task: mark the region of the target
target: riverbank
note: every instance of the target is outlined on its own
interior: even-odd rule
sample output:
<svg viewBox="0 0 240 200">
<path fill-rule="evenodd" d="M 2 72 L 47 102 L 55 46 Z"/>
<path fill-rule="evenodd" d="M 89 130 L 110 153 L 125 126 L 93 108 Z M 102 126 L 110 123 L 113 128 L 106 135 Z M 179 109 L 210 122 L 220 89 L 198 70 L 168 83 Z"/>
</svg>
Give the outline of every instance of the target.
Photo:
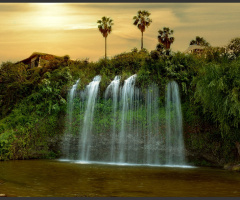
<svg viewBox="0 0 240 200">
<path fill-rule="evenodd" d="M 224 169 L 231 171 L 233 171 L 240 172 L 240 163 L 238 164 L 228 164 L 224 165 Z"/>
</svg>

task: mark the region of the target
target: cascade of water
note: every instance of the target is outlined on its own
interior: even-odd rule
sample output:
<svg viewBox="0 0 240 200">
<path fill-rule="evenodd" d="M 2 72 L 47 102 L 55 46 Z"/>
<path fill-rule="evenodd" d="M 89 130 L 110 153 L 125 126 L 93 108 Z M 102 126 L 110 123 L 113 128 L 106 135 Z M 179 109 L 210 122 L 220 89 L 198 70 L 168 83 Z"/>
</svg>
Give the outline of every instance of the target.
<svg viewBox="0 0 240 200">
<path fill-rule="evenodd" d="M 84 115 L 83 126 L 81 132 L 81 136 L 79 142 L 79 155 L 80 160 L 84 161 L 88 161 L 89 159 L 90 153 L 89 153 L 91 146 L 91 140 L 93 123 L 94 111 L 96 101 L 98 92 L 99 85 L 101 80 L 101 76 L 95 76 L 92 82 L 89 83 L 89 85 L 87 85 L 84 94 L 85 92 L 86 102 L 86 106 Z"/>
<path fill-rule="evenodd" d="M 109 97 L 109 93 L 111 93 L 112 101 L 112 105 L 113 119 L 112 126 L 111 143 L 110 156 L 110 160 L 111 162 L 115 162 L 116 160 L 115 156 L 116 152 L 116 137 L 117 139 L 116 131 L 116 127 L 117 113 L 118 99 L 119 89 L 120 81 L 121 77 L 117 75 L 107 88 L 105 92 L 105 99 L 106 99 L 108 95 Z"/>
<path fill-rule="evenodd" d="M 65 132 L 63 140 L 63 150 L 62 148 L 64 158 L 69 158 L 69 149 L 72 136 L 71 131 L 72 133 L 72 129 L 73 113 L 74 103 L 73 101 L 76 93 L 76 89 L 80 79 L 78 79 L 74 85 L 72 87 L 68 94 L 67 114 L 67 118 L 66 121 L 67 121 L 66 125 Z"/>
<path fill-rule="evenodd" d="M 126 158 L 126 152 L 125 154 L 128 145 L 127 134 L 128 136 L 129 127 L 127 127 L 126 120 L 127 118 L 131 118 L 128 120 L 131 120 L 132 116 L 133 103 L 134 97 L 134 90 L 135 82 L 137 75 L 135 75 L 137 74 L 133 75 L 124 81 L 124 84 L 122 88 L 121 89 L 121 101 L 122 105 L 121 122 L 121 129 L 119 135 L 119 149 L 118 162 L 119 162 L 123 163 L 127 161 Z"/>
<path fill-rule="evenodd" d="M 185 164 L 185 156 L 184 151 L 185 151 L 183 138 L 182 119 L 181 105 L 179 91 L 178 84 L 174 81 L 170 81 L 167 86 L 166 101 L 166 164 L 175 165 L 181 165 Z"/>
<path fill-rule="evenodd" d="M 120 87 L 120 76 L 116 76 L 106 89 L 105 94 L 105 102 L 97 98 L 101 76 L 94 77 L 93 81 L 86 86 L 85 90 L 80 91 L 79 100 L 79 107 L 75 107 L 78 100 L 76 96 L 76 89 L 79 79 L 68 94 L 68 114 L 67 122 L 69 126 L 66 130 L 64 137 L 65 141 L 63 147 L 64 158 L 81 160 L 81 162 L 101 162 L 137 164 L 157 165 L 161 164 L 172 165 L 184 165 L 185 161 L 182 122 L 181 104 L 178 85 L 175 81 L 169 82 L 167 86 L 167 91 L 165 95 L 166 101 L 165 110 L 166 108 L 166 136 L 160 132 L 160 120 L 165 120 L 158 115 L 164 112 L 164 108 L 159 107 L 160 98 L 157 84 L 150 84 L 146 89 L 142 90 L 135 85 L 137 75 L 135 74 L 124 81 L 123 87 Z M 77 129 L 71 126 L 79 122 L 81 128 L 79 136 L 71 136 L 71 133 L 75 133 Z M 80 113 L 75 112 L 73 117 L 73 109 L 80 109 Z M 74 146 L 69 151 L 70 146 L 69 139 Z M 78 151 L 75 150 L 76 141 L 78 141 Z M 75 103 L 74 108 L 73 98 Z M 73 157 L 74 153 L 77 156 Z M 77 121 L 72 119 L 79 119 Z"/>
<path fill-rule="evenodd" d="M 158 147 L 161 141 L 160 142 L 159 127 L 159 107 L 158 103 L 159 97 L 159 89 L 157 85 L 156 84 L 152 84 L 147 88 L 146 99 L 145 103 L 146 105 L 146 119 L 147 125 L 146 123 L 145 140 L 146 147 L 145 150 L 145 163 L 150 164 L 159 164 L 159 156 L 160 152 Z"/>
<path fill-rule="evenodd" d="M 130 111 L 130 118 L 127 132 L 128 134 L 128 138 L 127 143 L 128 147 L 127 156 L 128 154 L 127 159 L 129 163 L 137 163 L 141 162 L 142 150 L 141 146 L 142 130 L 141 116 L 142 104 L 141 106 L 142 101 L 141 96 L 141 92 L 139 88 L 135 87 L 134 90 L 134 101 Z"/>
</svg>

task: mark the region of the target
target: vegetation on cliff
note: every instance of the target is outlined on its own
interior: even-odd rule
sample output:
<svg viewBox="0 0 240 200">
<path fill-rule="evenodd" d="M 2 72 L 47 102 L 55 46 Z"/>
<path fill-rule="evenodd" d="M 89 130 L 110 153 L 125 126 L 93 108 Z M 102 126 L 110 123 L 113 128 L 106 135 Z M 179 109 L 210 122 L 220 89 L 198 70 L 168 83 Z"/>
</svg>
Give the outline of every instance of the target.
<svg viewBox="0 0 240 200">
<path fill-rule="evenodd" d="M 138 50 L 134 48 L 131 52 L 127 52 L 116 55 L 109 59 L 101 59 L 95 63 L 87 60 L 80 60 L 73 62 L 63 58 L 51 61 L 47 66 L 31 68 L 21 63 L 16 64 L 9 62 L 2 63 L 0 71 L 0 160 L 15 159 L 46 158 L 58 157 L 61 153 L 58 146 L 64 131 L 64 124 L 68 91 L 78 78 L 82 79 L 78 89 L 82 89 L 97 75 L 103 76 L 100 85 L 101 98 L 106 88 L 116 75 L 121 75 L 121 79 L 124 80 L 133 74 L 137 74 L 137 87 L 146 88 L 151 82 L 155 82 L 160 88 L 160 103 L 164 105 L 165 88 L 168 81 L 173 79 L 178 82 L 181 90 L 182 108 L 183 112 L 185 141 L 189 158 L 194 157 L 199 160 L 204 159 L 217 165 L 235 161 L 239 159 L 237 144 L 240 142 L 239 130 L 240 102 L 239 96 L 240 88 L 240 63 L 239 50 L 225 51 L 220 48 L 207 47 L 201 54 L 186 54 L 178 52 L 170 52 L 154 50 L 149 52 L 145 49 Z"/>
</svg>

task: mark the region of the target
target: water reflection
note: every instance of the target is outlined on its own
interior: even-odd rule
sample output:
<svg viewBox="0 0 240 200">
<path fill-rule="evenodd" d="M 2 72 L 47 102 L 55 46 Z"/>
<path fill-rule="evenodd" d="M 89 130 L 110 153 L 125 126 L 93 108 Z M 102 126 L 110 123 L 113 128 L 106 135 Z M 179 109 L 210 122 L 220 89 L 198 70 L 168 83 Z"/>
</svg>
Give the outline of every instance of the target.
<svg viewBox="0 0 240 200">
<path fill-rule="evenodd" d="M 57 160 L 28 160 L 26 161 L 10 161 L 0 162 L 0 191 L 8 196 L 19 196 L 46 197 L 50 196 L 61 197 L 109 197 L 113 196 L 124 197 L 163 197 L 172 196 L 183 197 L 187 196 L 194 197 L 215 196 L 219 197 L 224 196 L 240 196 L 240 174 L 219 169 L 196 167 L 198 168 L 185 168 L 161 166 L 119 165 L 115 165 L 99 163 L 84 163 L 86 164 L 67 162 L 60 162 Z"/>
<path fill-rule="evenodd" d="M 185 165 L 168 165 L 152 164 L 141 164 L 133 163 L 111 162 L 105 162 L 89 161 L 76 160 L 64 159 L 58 159 L 59 161 L 64 162 L 68 162 L 82 164 L 94 164 L 109 165 L 126 166 L 143 166 L 160 167 L 165 167 L 182 168 L 196 168 L 195 166 Z"/>
</svg>

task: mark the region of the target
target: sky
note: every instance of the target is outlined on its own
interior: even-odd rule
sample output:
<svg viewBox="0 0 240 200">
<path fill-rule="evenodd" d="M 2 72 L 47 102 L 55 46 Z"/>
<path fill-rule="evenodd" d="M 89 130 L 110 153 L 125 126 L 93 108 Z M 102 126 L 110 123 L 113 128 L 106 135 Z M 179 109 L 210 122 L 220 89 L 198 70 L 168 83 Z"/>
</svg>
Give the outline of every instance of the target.
<svg viewBox="0 0 240 200">
<path fill-rule="evenodd" d="M 151 13 L 152 24 L 145 31 L 143 37 L 143 46 L 149 51 L 154 50 L 158 42 L 157 38 L 158 34 L 158 30 L 168 27 L 174 31 L 175 40 L 171 47 L 172 51 L 176 52 L 178 51 L 183 52 L 188 48 L 190 41 L 198 36 L 202 37 L 213 46 L 224 46 L 228 44 L 232 38 L 240 37 L 240 3 L 0 3 L 0 64 L 7 61 L 16 62 L 24 59 L 28 57 L 34 52 L 38 52 L 47 53 L 59 56 L 69 55 L 71 59 L 83 60 L 87 58 L 91 61 L 96 61 L 104 57 L 105 49 L 104 39 L 97 27 L 97 21 L 104 16 L 112 18 L 114 23 L 111 34 L 107 38 L 107 54 L 109 58 L 120 53 L 131 51 L 135 47 L 141 49 L 141 33 L 139 29 L 133 25 L 133 16 L 137 15 L 137 10 L 146 10 Z"/>
</svg>

